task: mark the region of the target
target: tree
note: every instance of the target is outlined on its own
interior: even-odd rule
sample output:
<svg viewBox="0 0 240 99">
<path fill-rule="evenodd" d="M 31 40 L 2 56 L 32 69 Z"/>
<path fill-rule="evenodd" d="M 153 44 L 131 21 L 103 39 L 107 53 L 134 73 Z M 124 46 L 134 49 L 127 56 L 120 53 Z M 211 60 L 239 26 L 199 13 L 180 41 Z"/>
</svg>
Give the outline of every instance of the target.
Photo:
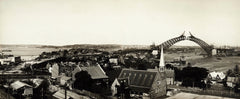
<svg viewBox="0 0 240 99">
<path fill-rule="evenodd" d="M 231 70 L 230 68 L 227 72 L 226 76 L 229 76 L 233 74 L 232 68 Z"/>
<path fill-rule="evenodd" d="M 188 62 L 187 67 L 192 67 L 191 63 L 189 63 Z"/>
<path fill-rule="evenodd" d="M 212 83 L 210 79 L 207 78 L 206 80 L 206 84 L 205 88 L 210 88 Z"/>
<path fill-rule="evenodd" d="M 234 73 L 237 74 L 239 74 L 239 66 L 237 64 L 234 69 Z"/>
<path fill-rule="evenodd" d="M 81 90 L 84 90 L 82 89 L 86 90 L 91 91 L 91 88 L 93 84 L 93 78 L 92 80 L 91 75 L 89 75 L 87 71 L 81 71 L 77 73 L 76 73 L 75 77 L 76 79 L 74 83 L 74 88 Z"/>
<path fill-rule="evenodd" d="M 175 67 L 170 64 L 166 64 L 166 68 L 169 69 L 175 69 L 173 68 Z"/>
<path fill-rule="evenodd" d="M 183 78 L 181 70 L 175 67 L 174 69 L 175 75 L 175 80 L 178 81 L 182 81 L 184 77 Z"/>
<path fill-rule="evenodd" d="M 204 85 L 203 80 L 207 77 L 208 73 L 208 70 L 204 68 L 194 67 L 185 67 L 181 72 L 182 77 L 183 81 L 182 84 L 183 82 L 183 86 L 187 86 L 196 87 L 204 88 Z"/>
<path fill-rule="evenodd" d="M 151 64 L 146 61 L 141 59 L 137 59 L 136 61 L 136 65 L 137 69 L 142 70 L 147 70 L 147 66 L 151 66 L 149 65 Z"/>
</svg>

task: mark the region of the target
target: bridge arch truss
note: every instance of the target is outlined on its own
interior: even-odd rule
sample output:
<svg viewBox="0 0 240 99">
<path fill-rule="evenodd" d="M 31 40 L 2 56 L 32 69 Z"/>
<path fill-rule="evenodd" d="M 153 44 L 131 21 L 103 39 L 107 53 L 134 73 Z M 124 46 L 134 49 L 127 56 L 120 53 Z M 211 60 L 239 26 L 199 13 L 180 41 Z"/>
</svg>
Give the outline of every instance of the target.
<svg viewBox="0 0 240 99">
<path fill-rule="evenodd" d="M 178 37 L 176 37 L 166 41 L 159 45 L 159 46 L 165 48 L 163 49 L 167 49 L 176 43 L 182 41 L 187 40 L 192 41 L 196 43 L 200 46 L 202 47 L 200 48 L 204 48 L 202 49 L 209 55 L 207 56 L 212 56 L 212 52 L 213 46 L 212 46 L 208 44 L 204 41 L 194 36 L 190 33 L 190 36 L 185 36 L 184 33 Z"/>
</svg>

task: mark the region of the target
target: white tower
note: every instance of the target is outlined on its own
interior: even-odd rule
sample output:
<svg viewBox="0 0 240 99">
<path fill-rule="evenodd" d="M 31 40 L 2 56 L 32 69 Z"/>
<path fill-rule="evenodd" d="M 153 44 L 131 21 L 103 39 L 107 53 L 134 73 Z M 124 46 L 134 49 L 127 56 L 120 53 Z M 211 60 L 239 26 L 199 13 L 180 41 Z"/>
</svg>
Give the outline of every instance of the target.
<svg viewBox="0 0 240 99">
<path fill-rule="evenodd" d="M 163 47 L 161 47 L 161 53 L 159 66 L 159 70 L 160 72 L 164 72 L 165 70 L 165 65 L 163 51 Z"/>
</svg>

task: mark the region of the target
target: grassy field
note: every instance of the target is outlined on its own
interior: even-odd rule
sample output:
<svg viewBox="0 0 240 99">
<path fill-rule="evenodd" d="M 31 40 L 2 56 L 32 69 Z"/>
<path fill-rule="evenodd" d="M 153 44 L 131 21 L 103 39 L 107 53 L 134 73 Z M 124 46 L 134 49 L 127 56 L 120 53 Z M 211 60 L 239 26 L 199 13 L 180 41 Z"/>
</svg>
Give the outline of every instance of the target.
<svg viewBox="0 0 240 99">
<path fill-rule="evenodd" d="M 233 69 L 235 66 L 236 65 L 240 65 L 240 58 L 239 56 L 223 57 L 219 57 L 219 58 L 212 56 L 214 57 L 205 57 L 198 55 L 197 55 L 193 53 L 182 54 L 178 54 L 174 53 L 175 54 L 165 54 L 165 59 L 170 61 L 174 59 L 174 58 L 178 58 L 183 55 L 186 56 L 186 60 L 192 64 L 192 66 L 199 67 L 207 68 L 210 71 L 221 71 L 225 72 L 229 69 Z"/>
<path fill-rule="evenodd" d="M 214 57 L 208 58 L 192 59 L 188 61 L 190 62 L 194 65 L 192 66 L 202 67 L 206 68 L 211 71 L 222 71 L 224 72 L 228 70 L 228 69 L 232 69 L 236 66 L 234 65 L 240 65 L 240 57 L 234 56 L 230 57 L 222 57 L 218 58 Z"/>
</svg>

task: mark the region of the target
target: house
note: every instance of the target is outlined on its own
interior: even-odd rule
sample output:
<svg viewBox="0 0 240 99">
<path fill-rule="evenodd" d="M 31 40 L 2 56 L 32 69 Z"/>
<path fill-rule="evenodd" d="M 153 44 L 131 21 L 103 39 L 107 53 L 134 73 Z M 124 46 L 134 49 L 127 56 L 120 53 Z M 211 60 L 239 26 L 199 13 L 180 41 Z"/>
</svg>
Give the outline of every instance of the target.
<svg viewBox="0 0 240 99">
<path fill-rule="evenodd" d="M 10 58 L 2 58 L 4 59 L 0 59 L 1 66 L 2 65 L 10 65 L 12 61 Z"/>
<path fill-rule="evenodd" d="M 116 95 L 118 93 L 117 89 L 120 85 L 122 83 L 127 83 L 128 81 L 127 80 L 129 79 L 125 78 L 121 79 L 116 78 L 112 84 L 111 86 L 112 96 Z"/>
<path fill-rule="evenodd" d="M 213 83 L 218 82 L 223 82 L 221 81 L 225 78 L 225 74 L 222 72 L 214 72 L 216 71 L 210 73 L 209 72 L 208 77 Z"/>
<path fill-rule="evenodd" d="M 15 63 L 19 63 L 23 60 L 21 60 L 21 56 L 18 56 L 13 58 L 14 62 Z"/>
<path fill-rule="evenodd" d="M 175 74 L 174 70 L 168 69 L 166 69 L 165 72 L 167 85 L 173 85 L 175 80 Z"/>
<path fill-rule="evenodd" d="M 60 78 L 60 85 L 64 85 L 68 82 L 70 82 L 71 78 L 72 77 L 62 76 Z"/>
<path fill-rule="evenodd" d="M 60 73 L 59 70 L 59 66 L 56 62 L 55 64 L 53 64 L 51 68 L 49 70 L 51 74 L 51 77 L 54 78 L 58 78 Z"/>
<path fill-rule="evenodd" d="M 127 79 L 128 82 L 127 83 L 129 90 L 130 88 L 130 93 L 131 97 L 137 97 L 139 98 L 144 97 L 157 98 L 166 95 L 166 80 L 165 76 L 163 72 L 154 71 L 136 70 L 127 69 L 123 69 L 120 74 L 118 78 L 119 79 Z M 117 82 L 114 82 L 115 85 L 117 85 Z M 112 87 L 114 86 L 113 84 Z M 112 92 L 115 93 L 117 92 Z"/>
<path fill-rule="evenodd" d="M 118 62 L 118 59 L 116 58 L 110 58 L 109 61 L 109 63 L 116 64 L 117 66 Z"/>
<path fill-rule="evenodd" d="M 72 91 L 67 90 L 66 93 L 66 98 L 65 97 L 65 90 L 61 89 L 60 90 L 53 94 L 53 99 L 87 99 L 91 99 L 89 97 L 78 94 Z"/>
<path fill-rule="evenodd" d="M 13 90 L 13 94 L 20 94 L 24 96 L 29 96 L 33 95 L 33 90 L 32 86 L 20 81 L 16 81 L 12 83 L 11 82 L 10 86 Z"/>
<path fill-rule="evenodd" d="M 35 79 L 31 79 L 32 83 L 34 84 L 34 88 L 36 88 L 40 86 L 44 80 L 42 79 L 37 78 Z"/>
<path fill-rule="evenodd" d="M 240 77 L 232 77 L 228 76 L 227 78 L 227 82 L 226 82 L 228 87 L 234 88 L 238 82 L 239 84 L 240 82 Z"/>
<path fill-rule="evenodd" d="M 153 50 L 152 53 L 152 55 L 155 55 L 153 56 L 158 55 L 158 50 Z"/>
<path fill-rule="evenodd" d="M 46 64 L 46 69 L 49 69 L 52 65 L 49 63 Z"/>
</svg>

